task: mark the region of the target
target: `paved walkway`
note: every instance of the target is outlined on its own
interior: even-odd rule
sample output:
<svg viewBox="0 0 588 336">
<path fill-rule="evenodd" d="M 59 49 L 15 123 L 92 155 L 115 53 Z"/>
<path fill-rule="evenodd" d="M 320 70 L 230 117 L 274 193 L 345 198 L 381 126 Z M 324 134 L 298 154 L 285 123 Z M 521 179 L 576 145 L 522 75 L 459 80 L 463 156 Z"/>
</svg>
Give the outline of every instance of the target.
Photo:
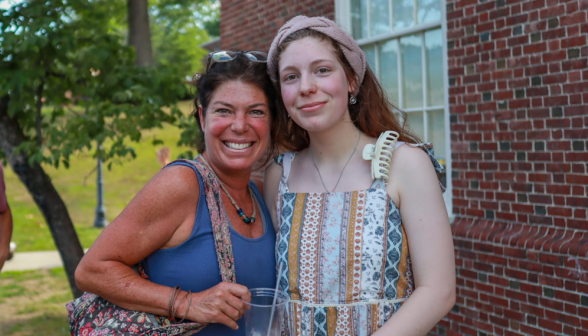
<svg viewBox="0 0 588 336">
<path fill-rule="evenodd" d="M 1 272 L 12 271 L 20 271 L 42 269 L 58 268 L 63 266 L 61 258 L 57 251 L 40 251 L 38 252 L 16 252 L 12 260 L 6 261 L 1 271 Z"/>
</svg>

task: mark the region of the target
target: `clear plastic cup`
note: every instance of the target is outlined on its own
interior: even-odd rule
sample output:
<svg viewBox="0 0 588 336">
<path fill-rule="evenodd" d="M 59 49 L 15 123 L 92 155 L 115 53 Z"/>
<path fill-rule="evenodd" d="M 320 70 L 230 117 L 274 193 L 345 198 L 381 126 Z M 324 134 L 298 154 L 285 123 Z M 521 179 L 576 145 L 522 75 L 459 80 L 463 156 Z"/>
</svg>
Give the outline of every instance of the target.
<svg viewBox="0 0 588 336">
<path fill-rule="evenodd" d="M 251 294 L 251 302 L 247 302 L 247 309 L 244 314 L 245 322 L 245 332 L 246 336 L 280 336 L 283 328 L 289 297 L 285 292 L 281 291 L 276 292 L 276 289 L 264 288 L 254 288 L 249 290 Z M 274 296 L 277 296 L 275 302 L 275 306 L 273 306 Z"/>
</svg>

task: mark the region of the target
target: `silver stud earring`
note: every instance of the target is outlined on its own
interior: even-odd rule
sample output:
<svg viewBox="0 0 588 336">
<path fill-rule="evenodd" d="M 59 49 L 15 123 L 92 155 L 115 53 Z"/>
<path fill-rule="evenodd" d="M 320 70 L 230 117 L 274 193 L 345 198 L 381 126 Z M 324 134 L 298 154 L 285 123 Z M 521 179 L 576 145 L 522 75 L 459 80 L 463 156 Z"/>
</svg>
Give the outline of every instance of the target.
<svg viewBox="0 0 588 336">
<path fill-rule="evenodd" d="M 356 96 L 355 98 L 354 96 L 350 94 L 349 103 L 352 105 L 356 104 L 357 102 Z"/>
</svg>

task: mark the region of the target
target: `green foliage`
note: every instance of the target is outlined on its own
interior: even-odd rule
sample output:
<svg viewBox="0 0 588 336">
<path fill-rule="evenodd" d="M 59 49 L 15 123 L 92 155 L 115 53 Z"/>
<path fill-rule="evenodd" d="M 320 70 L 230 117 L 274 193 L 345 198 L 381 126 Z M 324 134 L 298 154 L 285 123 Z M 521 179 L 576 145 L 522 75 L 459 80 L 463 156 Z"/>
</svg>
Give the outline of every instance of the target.
<svg viewBox="0 0 588 336">
<path fill-rule="evenodd" d="M 10 95 L 9 115 L 16 116 L 28 139 L 17 149 L 28 153 L 31 162 L 45 162 L 57 167 L 62 164 L 68 168 L 71 155 L 84 149 L 92 150 L 94 156 L 100 156 L 107 164 L 124 157 L 132 157 L 136 155 L 129 143 L 141 141 L 141 129 L 162 128 L 163 123 L 174 123 L 183 117 L 175 105 L 178 98 L 186 95 L 186 87 L 182 82 L 186 72 L 179 63 L 162 62 L 156 67 L 135 67 L 133 50 L 125 45 L 120 32 L 112 28 L 113 12 L 120 9 L 120 2 L 107 0 L 88 1 L 84 0 L 29 0 L 0 12 L 0 96 Z M 42 144 L 37 144 L 35 127 L 38 107 L 43 105 L 52 107 L 42 118 Z M 105 144 L 101 149 L 97 144 Z"/>
<path fill-rule="evenodd" d="M 220 36 L 219 13 L 219 2 L 210 0 L 151 0 L 151 29 L 155 60 L 159 64 L 166 65 L 173 64 L 180 65 L 185 71 L 185 76 L 191 76 L 196 72 L 201 70 L 202 62 L 208 52 L 199 46 L 209 40 L 209 35 Z"/>
<path fill-rule="evenodd" d="M 216 0 L 150 0 L 152 7 L 152 11 L 157 22 L 167 26 L 173 25 L 180 28 L 186 25 L 186 23 L 195 23 L 200 27 L 206 29 L 207 26 L 214 26 L 219 24 L 220 16 L 220 1 Z M 215 34 L 211 31 L 207 29 L 208 34 L 217 38 L 220 34 Z"/>
<path fill-rule="evenodd" d="M 162 129 L 143 130 L 140 142 L 132 145 L 137 159 L 119 159 L 121 165 L 113 164 L 112 169 L 104 172 L 104 202 L 108 221 L 112 222 L 146 183 L 162 168 L 157 159 L 157 150 L 164 146 L 169 148 L 172 159 L 191 148 L 176 146 L 181 130 L 173 125 L 165 125 Z M 70 162 L 72 169 L 55 168 L 44 164 L 45 171 L 49 176 L 58 192 L 65 203 L 83 248 L 89 248 L 103 229 L 93 228 L 96 206 L 96 161 L 90 151 L 84 150 L 72 156 Z M 5 166 L 4 170 L 8 201 L 11 207 L 15 224 L 12 239 L 18 246 L 18 252 L 55 250 L 56 248 L 49 229 L 42 215 L 24 186 L 12 170 Z M 186 101 L 177 104 L 184 114 L 189 114 L 191 102 Z M 153 147 L 153 140 L 161 141 L 163 144 Z"/>
<path fill-rule="evenodd" d="M 181 69 L 186 78 L 190 77 L 197 72 L 201 70 L 202 62 L 205 58 L 207 54 L 206 50 L 199 46 L 209 39 L 207 32 L 203 29 L 199 27 L 192 21 L 186 21 L 182 27 L 176 28 L 173 25 L 169 26 L 165 26 L 160 23 L 151 25 L 151 32 L 154 56 L 156 63 L 163 67 L 175 66 Z"/>
</svg>

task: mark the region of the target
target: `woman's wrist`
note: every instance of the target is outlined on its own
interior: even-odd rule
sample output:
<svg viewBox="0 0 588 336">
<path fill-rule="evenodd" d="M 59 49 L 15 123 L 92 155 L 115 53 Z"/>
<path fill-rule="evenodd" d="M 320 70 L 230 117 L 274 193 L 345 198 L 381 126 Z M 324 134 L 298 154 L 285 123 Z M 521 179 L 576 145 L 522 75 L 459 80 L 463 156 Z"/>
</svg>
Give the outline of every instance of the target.
<svg viewBox="0 0 588 336">
<path fill-rule="evenodd" d="M 177 305 L 175 318 L 179 321 L 184 320 L 184 322 L 187 320 L 193 322 L 204 324 L 208 322 L 202 320 L 202 316 L 198 312 L 197 306 L 200 301 L 199 293 L 194 293 L 190 291 L 186 292 L 182 292 L 179 296 L 186 299 L 180 300 L 175 304 Z"/>
<path fill-rule="evenodd" d="M 197 300 L 195 298 L 196 293 L 192 293 L 190 290 L 186 291 L 182 291 L 179 286 L 175 286 L 171 291 L 167 309 L 168 311 L 168 317 L 170 321 L 180 323 L 185 320 L 189 320 L 194 322 L 198 322 L 196 317 L 194 313 L 195 311 L 193 308 Z"/>
</svg>

